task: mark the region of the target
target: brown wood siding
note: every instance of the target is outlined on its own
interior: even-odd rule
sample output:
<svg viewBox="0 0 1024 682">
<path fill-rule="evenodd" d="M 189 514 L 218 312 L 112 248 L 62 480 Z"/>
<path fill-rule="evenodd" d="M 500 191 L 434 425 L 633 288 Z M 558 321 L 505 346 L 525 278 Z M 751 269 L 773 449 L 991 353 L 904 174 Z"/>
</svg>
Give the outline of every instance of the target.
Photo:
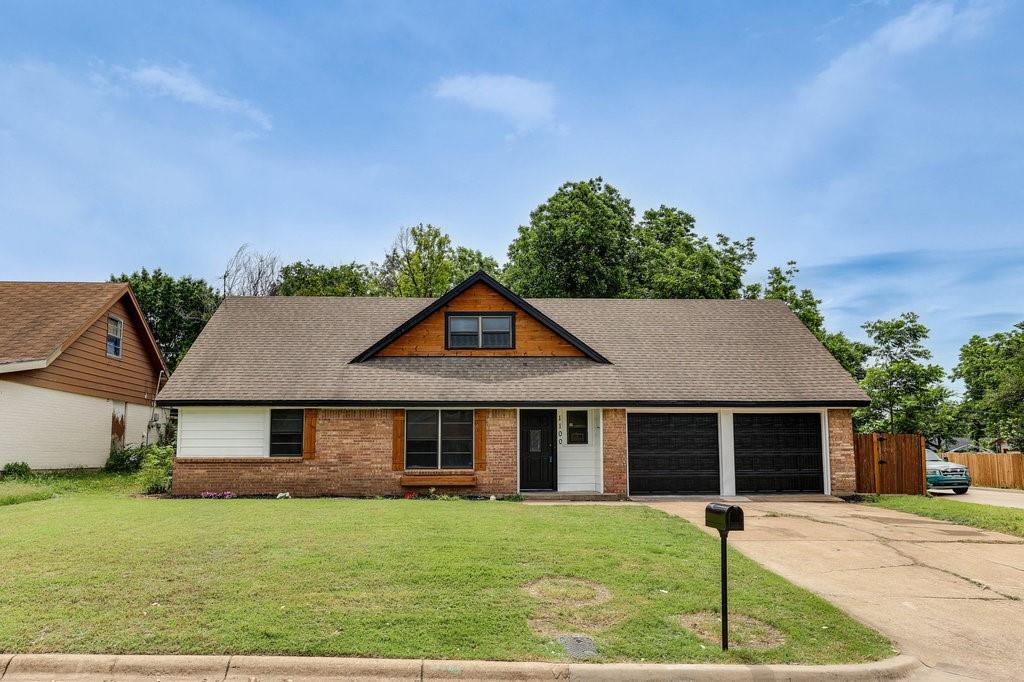
<svg viewBox="0 0 1024 682">
<path fill-rule="evenodd" d="M 404 409 L 396 409 L 392 411 L 392 469 L 395 471 L 402 471 L 405 467 L 405 454 L 404 450 L 405 440 L 405 413 Z"/>
<path fill-rule="evenodd" d="M 474 469 L 477 471 L 486 471 L 487 465 L 486 447 L 487 437 L 487 422 L 488 410 L 476 410 L 474 414 Z"/>
<path fill-rule="evenodd" d="M 502 356 L 583 357 L 584 353 L 562 338 L 487 285 L 478 282 L 378 352 L 378 356 Z M 515 349 L 445 349 L 445 312 L 515 312 Z"/>
<path fill-rule="evenodd" d="M 70 346 L 46 368 L 6 374 L 5 379 L 29 385 L 139 404 L 149 405 L 155 397 L 157 376 L 160 367 L 147 348 L 146 332 L 141 322 L 129 307 L 127 295 L 113 304 L 106 314 L 102 315 Z M 107 357 L 106 350 L 107 318 L 109 313 L 123 320 L 122 357 L 118 359 Z"/>
<path fill-rule="evenodd" d="M 304 412 L 303 447 L 303 460 L 310 460 L 315 459 L 316 449 L 316 429 L 318 410 L 306 408 Z"/>
</svg>

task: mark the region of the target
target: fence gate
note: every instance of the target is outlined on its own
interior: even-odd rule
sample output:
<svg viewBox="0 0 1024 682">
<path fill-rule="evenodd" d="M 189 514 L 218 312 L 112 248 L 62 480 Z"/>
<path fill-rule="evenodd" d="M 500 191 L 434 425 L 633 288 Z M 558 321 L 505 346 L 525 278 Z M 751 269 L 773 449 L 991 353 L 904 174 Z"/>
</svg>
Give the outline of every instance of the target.
<svg viewBox="0 0 1024 682">
<path fill-rule="evenodd" d="M 865 493 L 908 494 L 924 494 L 927 490 L 925 460 L 925 443 L 923 437 L 915 434 L 891 434 L 869 433 L 855 435 L 855 456 L 857 475 L 857 491 Z"/>
</svg>

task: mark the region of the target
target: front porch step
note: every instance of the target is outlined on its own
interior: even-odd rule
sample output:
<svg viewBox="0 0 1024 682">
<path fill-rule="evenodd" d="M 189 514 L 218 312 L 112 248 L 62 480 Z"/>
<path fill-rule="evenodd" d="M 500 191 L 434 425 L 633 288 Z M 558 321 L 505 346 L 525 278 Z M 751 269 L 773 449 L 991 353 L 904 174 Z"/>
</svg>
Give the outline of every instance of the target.
<svg viewBox="0 0 1024 682">
<path fill-rule="evenodd" d="M 531 501 L 612 501 L 626 499 L 623 495 L 609 493 L 585 492 L 571 492 L 543 491 L 541 492 L 525 492 L 521 493 L 524 500 Z"/>
</svg>

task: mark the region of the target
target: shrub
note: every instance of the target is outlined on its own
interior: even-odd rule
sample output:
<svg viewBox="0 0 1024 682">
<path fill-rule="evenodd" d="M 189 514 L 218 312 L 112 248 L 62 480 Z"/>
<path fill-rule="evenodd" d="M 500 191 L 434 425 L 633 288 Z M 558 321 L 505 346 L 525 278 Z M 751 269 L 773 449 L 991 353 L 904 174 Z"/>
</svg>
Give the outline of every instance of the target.
<svg viewBox="0 0 1024 682">
<path fill-rule="evenodd" d="M 172 447 L 166 446 L 150 445 L 145 448 L 140 471 L 140 483 L 144 493 L 153 494 L 166 492 L 170 488 L 174 451 Z"/>
<path fill-rule="evenodd" d="M 31 469 L 27 463 L 23 462 L 10 462 L 3 466 L 2 470 L 0 470 L 0 479 L 14 479 L 27 478 L 32 475 Z"/>
<path fill-rule="evenodd" d="M 105 471 L 113 473 L 133 473 L 139 471 L 143 463 L 144 457 L 147 451 L 147 446 L 141 445 L 132 445 L 124 446 L 112 445 L 108 459 L 104 467 Z"/>
</svg>

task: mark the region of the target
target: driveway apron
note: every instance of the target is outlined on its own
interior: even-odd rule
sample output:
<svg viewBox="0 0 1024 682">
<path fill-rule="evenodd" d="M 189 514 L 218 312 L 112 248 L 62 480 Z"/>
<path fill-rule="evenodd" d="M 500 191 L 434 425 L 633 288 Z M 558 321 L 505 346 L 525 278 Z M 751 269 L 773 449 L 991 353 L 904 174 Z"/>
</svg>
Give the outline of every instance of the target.
<svg viewBox="0 0 1024 682">
<path fill-rule="evenodd" d="M 739 551 L 789 580 L 820 595 L 892 639 L 902 652 L 918 657 L 936 677 L 1020 680 L 1024 671 L 1024 539 L 863 505 L 795 502 L 742 503 L 746 516 L 746 531 L 730 534 L 730 543 Z M 653 501 L 650 506 L 687 519 L 704 528 L 704 501 Z"/>
</svg>

